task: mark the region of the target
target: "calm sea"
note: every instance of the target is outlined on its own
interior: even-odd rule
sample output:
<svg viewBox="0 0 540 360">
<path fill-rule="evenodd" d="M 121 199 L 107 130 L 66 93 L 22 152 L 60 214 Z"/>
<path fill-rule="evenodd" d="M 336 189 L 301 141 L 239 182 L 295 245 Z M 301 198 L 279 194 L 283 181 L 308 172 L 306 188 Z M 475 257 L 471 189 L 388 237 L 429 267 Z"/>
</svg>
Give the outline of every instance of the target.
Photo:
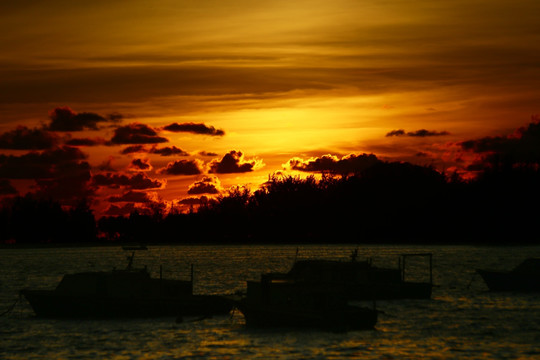
<svg viewBox="0 0 540 360">
<path fill-rule="evenodd" d="M 40 319 L 35 317 L 27 302 L 22 299 L 10 313 L 0 317 L 0 359 L 339 359 L 346 358 L 371 359 L 540 359 L 540 294 L 516 294 L 490 293 L 480 277 L 474 275 L 477 268 L 511 269 L 527 257 L 540 257 L 540 247 L 404 246 L 367 246 L 359 245 L 359 259 L 371 257 L 376 265 L 397 267 L 399 253 L 433 252 L 433 275 L 436 286 L 431 300 L 378 301 L 377 307 L 381 312 L 375 330 L 339 333 L 311 330 L 253 330 L 245 328 L 243 316 L 238 312 L 206 319 L 188 319 L 178 324 L 174 319 L 86 321 Z M 157 277 L 162 264 L 164 276 L 188 279 L 191 263 L 195 270 L 195 293 L 218 294 L 245 291 L 245 280 L 258 280 L 261 272 L 288 271 L 295 259 L 318 258 L 347 260 L 355 245 L 280 246 L 234 246 L 157 246 L 136 253 L 135 266 L 147 266 Z M 108 270 L 125 266 L 127 253 L 119 247 L 87 248 L 0 249 L 0 314 L 8 309 L 18 298 L 18 291 L 23 288 L 53 288 L 65 273 L 92 270 Z M 408 262 L 410 277 L 429 277 L 428 264 L 422 259 Z"/>
</svg>

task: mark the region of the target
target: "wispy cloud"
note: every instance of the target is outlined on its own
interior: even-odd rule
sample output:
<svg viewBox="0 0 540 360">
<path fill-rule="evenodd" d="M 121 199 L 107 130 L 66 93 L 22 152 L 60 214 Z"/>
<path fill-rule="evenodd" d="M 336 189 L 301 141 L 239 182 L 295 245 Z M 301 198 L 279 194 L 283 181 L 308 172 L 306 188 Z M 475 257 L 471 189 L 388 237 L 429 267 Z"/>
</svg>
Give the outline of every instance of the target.
<svg viewBox="0 0 540 360">
<path fill-rule="evenodd" d="M 419 137 L 423 137 L 442 136 L 449 135 L 451 134 L 447 131 L 432 131 L 424 129 L 422 129 L 410 132 L 406 132 L 405 130 L 401 129 L 397 130 L 393 130 L 387 133 L 386 137 L 398 136 Z"/>
<path fill-rule="evenodd" d="M 180 124 L 176 123 L 171 124 L 163 127 L 164 130 L 172 132 L 187 132 L 196 134 L 216 136 L 221 136 L 225 135 L 224 130 L 214 128 L 213 126 L 208 126 L 202 123 L 184 123 Z"/>
</svg>

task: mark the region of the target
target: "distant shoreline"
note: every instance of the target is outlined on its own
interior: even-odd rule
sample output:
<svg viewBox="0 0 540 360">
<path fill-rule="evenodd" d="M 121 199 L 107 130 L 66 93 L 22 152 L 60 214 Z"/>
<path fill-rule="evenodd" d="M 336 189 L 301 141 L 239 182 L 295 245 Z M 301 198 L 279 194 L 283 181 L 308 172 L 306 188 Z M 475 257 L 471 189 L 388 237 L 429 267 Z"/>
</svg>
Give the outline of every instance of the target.
<svg viewBox="0 0 540 360">
<path fill-rule="evenodd" d="M 260 246 L 262 245 L 269 246 L 273 245 L 278 246 L 307 246 L 328 245 L 359 246 L 363 245 L 370 246 L 378 245 L 391 246 L 459 246 L 482 247 L 531 247 L 540 246 L 540 244 L 529 241 L 517 242 L 494 242 L 490 243 L 482 242 L 469 242 L 465 241 L 459 242 L 431 242 L 419 241 L 415 242 L 409 241 L 398 242 L 394 241 L 384 241 L 347 242 L 282 242 L 259 241 L 251 242 L 244 241 L 232 242 L 211 242 L 207 241 L 197 242 L 167 242 L 149 243 L 144 245 L 149 247 L 170 246 L 232 246 L 247 245 Z M 105 247 L 118 247 L 140 245 L 128 242 L 122 243 L 116 243 L 86 242 L 84 243 L 43 243 L 21 244 L 0 244 L 0 250 L 7 249 L 36 249 L 59 248 L 82 248 Z"/>
</svg>

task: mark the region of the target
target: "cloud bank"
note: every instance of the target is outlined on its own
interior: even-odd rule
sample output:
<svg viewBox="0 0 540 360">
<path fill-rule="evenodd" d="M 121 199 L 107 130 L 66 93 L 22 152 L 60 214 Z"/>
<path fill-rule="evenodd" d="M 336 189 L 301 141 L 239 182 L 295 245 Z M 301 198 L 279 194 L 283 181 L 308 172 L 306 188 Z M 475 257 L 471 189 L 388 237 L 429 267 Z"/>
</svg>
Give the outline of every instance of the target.
<svg viewBox="0 0 540 360">
<path fill-rule="evenodd" d="M 307 172 L 329 172 L 339 174 L 350 174 L 360 172 L 374 165 L 380 161 L 374 154 L 362 154 L 358 155 L 352 154 L 344 156 L 340 159 L 333 155 L 328 154 L 320 157 L 316 157 L 305 160 L 297 157 L 290 159 L 287 163 L 283 165 L 285 169 L 296 170 Z"/>
<path fill-rule="evenodd" d="M 17 126 L 15 130 L 6 132 L 0 135 L 0 149 L 27 150 L 43 150 L 52 148 L 58 144 L 60 140 L 58 136 L 45 130 L 36 128 L 32 129 L 28 128 L 25 126 Z"/>
</svg>

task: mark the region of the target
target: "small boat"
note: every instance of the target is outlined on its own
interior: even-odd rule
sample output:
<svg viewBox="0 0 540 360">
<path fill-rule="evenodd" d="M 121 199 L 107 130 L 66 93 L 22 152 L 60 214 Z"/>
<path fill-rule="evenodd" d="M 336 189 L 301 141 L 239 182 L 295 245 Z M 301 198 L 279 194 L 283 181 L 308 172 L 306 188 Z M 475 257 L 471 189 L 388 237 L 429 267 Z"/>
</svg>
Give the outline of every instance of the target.
<svg viewBox="0 0 540 360">
<path fill-rule="evenodd" d="M 501 291 L 530 292 L 536 292 L 540 291 L 540 258 L 528 258 L 512 270 L 508 271 L 501 271 L 477 269 L 477 273 L 481 276 L 488 287 L 490 291 L 498 292 Z"/>
<path fill-rule="evenodd" d="M 431 299 L 432 287 L 432 253 L 403 254 L 399 256 L 398 268 L 382 268 L 373 265 L 371 260 L 357 261 L 357 249 L 352 253 L 350 261 L 340 261 L 317 259 L 300 260 L 295 262 L 288 273 L 270 273 L 265 275 L 271 279 L 292 281 L 343 293 L 351 300 L 382 300 L 405 299 Z M 429 281 L 410 281 L 405 278 L 405 270 L 406 258 L 414 257 L 429 257 Z"/>
<path fill-rule="evenodd" d="M 214 295 L 193 295 L 193 265 L 191 269 L 191 280 L 164 279 L 160 268 L 160 278 L 152 278 L 146 267 L 141 269 L 132 267 L 135 250 L 128 258 L 128 264 L 127 269 L 107 271 L 85 272 L 64 275 L 62 279 L 54 290 L 24 289 L 20 291 L 30 304 L 37 316 L 42 317 L 65 318 L 136 318 L 173 316 L 179 318 L 183 316 L 225 314 L 232 310 L 233 304 L 232 300 L 222 296 Z"/>
<path fill-rule="evenodd" d="M 262 274 L 260 282 L 247 281 L 247 295 L 237 303 L 237 307 L 244 316 L 247 327 L 270 328 L 280 327 L 289 328 L 311 328 L 335 331 L 366 330 L 373 329 L 377 321 L 377 310 L 373 308 L 357 306 L 348 304 L 346 297 L 335 292 L 294 282 L 271 279 Z"/>
</svg>

